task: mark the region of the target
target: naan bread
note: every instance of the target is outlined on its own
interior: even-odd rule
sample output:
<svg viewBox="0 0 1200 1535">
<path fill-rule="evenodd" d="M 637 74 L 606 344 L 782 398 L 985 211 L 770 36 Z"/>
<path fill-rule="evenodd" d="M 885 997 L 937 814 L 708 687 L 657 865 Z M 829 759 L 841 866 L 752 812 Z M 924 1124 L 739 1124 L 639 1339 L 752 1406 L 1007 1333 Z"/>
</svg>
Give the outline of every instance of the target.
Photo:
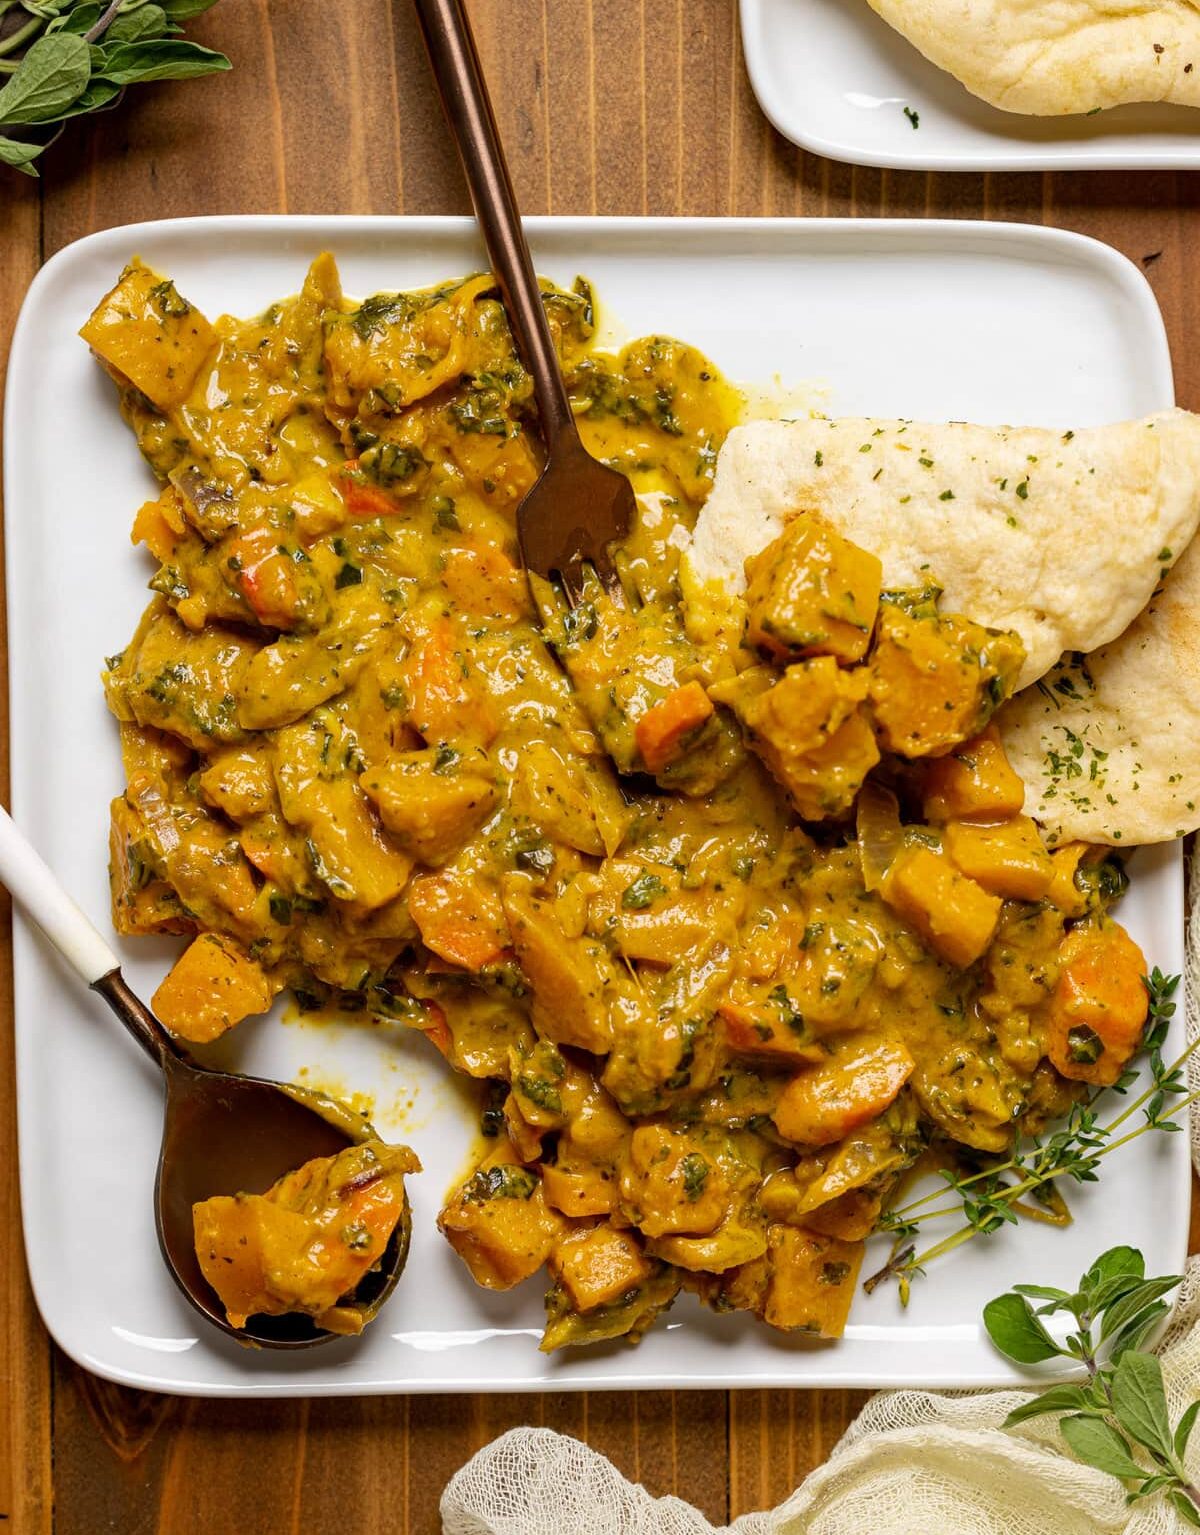
<svg viewBox="0 0 1200 1535">
<path fill-rule="evenodd" d="M 943 608 L 1019 634 L 1027 650 L 1019 687 L 1035 682 L 1067 651 L 1091 651 L 1122 634 L 1146 604 L 1160 579 L 1187 546 L 1200 523 L 1200 418 L 1176 409 L 1144 419 L 1076 432 L 925 424 L 852 418 L 750 423 L 731 432 L 719 456 L 715 482 L 683 562 L 684 591 L 696 612 L 745 589 L 744 560 L 767 546 L 798 510 L 817 511 L 843 535 L 882 558 L 885 587 L 922 586 L 935 579 L 944 589 Z"/>
<path fill-rule="evenodd" d="M 1184 553 L 1160 593 L 1125 634 L 1090 657 L 1069 659 L 1004 707 L 996 718 L 1011 762 L 1028 787 L 1026 811 L 1040 821 L 1053 841 L 1083 840 L 1125 846 L 1171 840 L 1200 826 L 1200 543 L 1193 543 Z"/>
<path fill-rule="evenodd" d="M 1162 101 L 1200 107 L 1200 10 L 1194 0 L 868 0 L 876 12 L 912 42 L 932 62 L 957 77 L 969 91 L 998 108 L 1017 113 L 1050 116 L 1088 112 L 1125 103 Z"/>
</svg>

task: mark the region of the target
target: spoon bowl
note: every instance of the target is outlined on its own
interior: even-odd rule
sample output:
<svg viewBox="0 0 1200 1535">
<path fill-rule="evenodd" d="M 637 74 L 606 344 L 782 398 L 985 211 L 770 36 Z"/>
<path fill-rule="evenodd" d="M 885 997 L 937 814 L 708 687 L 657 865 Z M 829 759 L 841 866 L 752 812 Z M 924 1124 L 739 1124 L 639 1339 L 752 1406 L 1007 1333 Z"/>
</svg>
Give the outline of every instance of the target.
<svg viewBox="0 0 1200 1535">
<path fill-rule="evenodd" d="M 161 1251 L 171 1275 L 190 1304 L 223 1333 L 252 1348 L 302 1349 L 343 1336 L 319 1326 L 303 1313 L 250 1316 L 242 1329 L 232 1327 L 216 1294 L 202 1274 L 194 1242 L 193 1205 L 212 1196 L 263 1193 L 283 1175 L 316 1158 L 332 1156 L 369 1137 L 372 1127 L 344 1106 L 317 1093 L 271 1081 L 213 1070 L 194 1061 L 128 986 L 107 943 L 69 897 L 5 811 L 0 808 L 0 879 L 85 983 L 101 995 L 139 1045 L 163 1071 L 166 1091 L 164 1127 L 156 1179 L 155 1218 Z M 395 1288 L 408 1255 L 411 1222 L 406 1198 L 401 1217 L 378 1264 L 363 1278 L 349 1299 L 368 1322 Z"/>
<path fill-rule="evenodd" d="M 165 1064 L 166 1099 L 164 1129 L 155 1188 L 155 1210 L 158 1239 L 166 1264 L 187 1300 L 213 1324 L 238 1341 L 265 1348 L 295 1349 L 329 1341 L 338 1335 L 319 1327 L 302 1313 L 250 1316 L 242 1329 L 233 1329 L 202 1273 L 195 1248 L 192 1210 L 195 1203 L 215 1195 L 262 1191 L 307 1160 L 332 1156 L 361 1139 L 360 1123 L 338 1125 L 338 1105 L 267 1080 L 207 1070 L 177 1055 Z M 368 1321 L 393 1291 L 406 1260 L 411 1226 L 407 1203 L 378 1268 L 371 1271 L 354 1292 L 354 1301 Z"/>
</svg>

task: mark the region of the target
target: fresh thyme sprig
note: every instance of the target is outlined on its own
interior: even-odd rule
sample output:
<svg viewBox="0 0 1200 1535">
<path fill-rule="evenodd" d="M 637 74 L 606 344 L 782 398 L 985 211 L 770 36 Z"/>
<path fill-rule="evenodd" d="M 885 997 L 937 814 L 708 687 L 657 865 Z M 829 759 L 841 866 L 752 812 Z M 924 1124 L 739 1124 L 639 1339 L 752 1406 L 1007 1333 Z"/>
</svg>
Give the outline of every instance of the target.
<svg viewBox="0 0 1200 1535">
<path fill-rule="evenodd" d="M 886 1212 L 878 1228 L 892 1234 L 895 1245 L 887 1263 L 864 1283 L 868 1293 L 893 1276 L 899 1281 L 902 1301 L 907 1302 L 911 1280 L 924 1273 L 926 1265 L 979 1235 L 990 1235 L 1029 1211 L 1026 1201 L 1049 1202 L 1055 1181 L 1065 1177 L 1079 1183 L 1096 1181 L 1102 1158 L 1151 1130 L 1175 1134 L 1182 1127 L 1169 1117 L 1192 1102 L 1199 1094 L 1188 1094 L 1183 1068 L 1200 1041 L 1193 1042 L 1173 1062 L 1165 1062 L 1162 1054 L 1176 1009 L 1175 996 L 1181 977 L 1164 975 L 1157 967 L 1143 981 L 1149 997 L 1149 1012 L 1142 1045 L 1149 1058 L 1151 1084 L 1113 1119 L 1102 1125 L 1095 1106 L 1105 1090 L 1124 1095 L 1137 1075 L 1128 1070 L 1111 1089 L 1101 1089 L 1085 1102 L 1074 1104 L 1065 1126 L 1044 1137 L 1033 1137 L 1015 1148 L 1010 1157 L 965 1177 L 943 1170 L 948 1189 L 928 1194 Z M 933 1246 L 918 1252 L 915 1240 L 925 1222 L 960 1214 L 965 1223 Z M 1144 1122 L 1119 1134 L 1141 1110 Z M 947 1192 L 955 1196 L 955 1202 L 939 1204 Z"/>
<path fill-rule="evenodd" d="M 1003 1424 L 1006 1428 L 1052 1412 L 1063 1412 L 1058 1425 L 1065 1442 L 1080 1460 L 1123 1481 L 1129 1504 L 1161 1493 L 1184 1522 L 1200 1529 L 1200 1493 L 1184 1466 L 1185 1451 L 1200 1409 L 1200 1401 L 1189 1406 L 1173 1430 L 1170 1423 L 1160 1361 L 1152 1354 L 1140 1352 L 1141 1345 L 1169 1308 L 1164 1298 L 1180 1283 L 1180 1275 L 1146 1279 L 1143 1255 L 1124 1245 L 1105 1252 L 1082 1277 L 1074 1294 L 1057 1288 L 1024 1284 L 990 1302 L 983 1311 L 984 1323 L 993 1344 L 1009 1358 L 1026 1365 L 1061 1357 L 1084 1365 L 1087 1382 L 1055 1385 L 1012 1411 Z M 1063 1312 L 1071 1315 L 1077 1327 L 1060 1346 L 1040 1319 Z"/>
<path fill-rule="evenodd" d="M 31 176 L 38 174 L 32 162 L 44 151 L 67 119 L 113 106 L 127 85 L 157 80 L 191 78 L 229 69 L 229 60 L 220 53 L 183 39 L 180 22 L 207 10 L 216 0 L 0 0 L 0 162 Z"/>
</svg>

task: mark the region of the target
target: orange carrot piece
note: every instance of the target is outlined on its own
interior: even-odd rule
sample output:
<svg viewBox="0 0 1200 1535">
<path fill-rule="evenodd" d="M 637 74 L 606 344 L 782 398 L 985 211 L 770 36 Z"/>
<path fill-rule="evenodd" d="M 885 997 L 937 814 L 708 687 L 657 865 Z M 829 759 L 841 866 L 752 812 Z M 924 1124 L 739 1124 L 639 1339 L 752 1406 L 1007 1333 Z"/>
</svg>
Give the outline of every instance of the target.
<svg viewBox="0 0 1200 1535">
<path fill-rule="evenodd" d="M 825 1048 L 817 1041 L 807 1038 L 788 1027 L 778 1007 L 728 1002 L 724 1002 L 716 1009 L 724 1022 L 726 1040 L 730 1049 L 740 1055 L 758 1056 L 782 1064 L 817 1064 L 825 1058 Z"/>
<path fill-rule="evenodd" d="M 335 484 L 351 517 L 366 519 L 396 515 L 400 509 L 397 501 L 381 489 L 368 483 L 360 474 L 357 460 L 348 460 L 335 475 Z"/>
<path fill-rule="evenodd" d="M 699 682 L 690 682 L 674 690 L 638 720 L 635 730 L 637 745 L 648 773 L 657 773 L 665 769 L 680 756 L 687 736 L 704 724 L 714 711 L 714 706 Z"/>
<path fill-rule="evenodd" d="M 493 546 L 483 545 L 455 549 L 446 554 L 442 581 L 458 609 L 473 616 L 509 621 L 531 614 L 532 608 L 526 575 L 502 550 Z"/>
<path fill-rule="evenodd" d="M 895 1099 L 915 1067 L 912 1057 L 903 1045 L 885 1040 L 807 1071 L 794 1078 L 783 1091 L 772 1117 L 782 1137 L 798 1144 L 817 1147 L 832 1144 L 882 1114 Z"/>
<path fill-rule="evenodd" d="M 1063 1077 L 1104 1086 L 1114 1083 L 1140 1043 L 1148 1012 L 1148 996 L 1142 978 L 1146 973 L 1146 960 L 1141 950 L 1120 925 L 1084 923 L 1067 934 L 1060 950 L 1060 976 L 1048 1009 L 1047 1056 Z"/>
<path fill-rule="evenodd" d="M 268 627 L 286 629 L 293 627 L 299 615 L 299 597 L 292 560 L 278 549 L 278 532 L 264 525 L 249 531 L 229 542 L 227 559 L 238 589 L 259 621 Z"/>
<path fill-rule="evenodd" d="M 403 669 L 405 688 L 409 698 L 410 722 L 430 745 L 467 736 L 486 745 L 494 737 L 496 725 L 490 697 L 482 687 L 465 676 L 454 628 L 446 619 L 437 619 L 426 629 L 413 635 L 410 652 Z"/>
<path fill-rule="evenodd" d="M 409 911 L 425 945 L 440 957 L 461 968 L 476 972 L 500 957 L 510 945 L 498 902 L 475 884 L 452 874 L 439 873 L 418 876 L 411 882 L 408 892 Z"/>
<path fill-rule="evenodd" d="M 453 1048 L 453 1037 L 444 1011 L 439 1004 L 431 1000 L 425 1000 L 423 1005 L 427 1020 L 418 1026 L 419 1030 L 430 1041 L 443 1057 L 449 1059 Z"/>
</svg>

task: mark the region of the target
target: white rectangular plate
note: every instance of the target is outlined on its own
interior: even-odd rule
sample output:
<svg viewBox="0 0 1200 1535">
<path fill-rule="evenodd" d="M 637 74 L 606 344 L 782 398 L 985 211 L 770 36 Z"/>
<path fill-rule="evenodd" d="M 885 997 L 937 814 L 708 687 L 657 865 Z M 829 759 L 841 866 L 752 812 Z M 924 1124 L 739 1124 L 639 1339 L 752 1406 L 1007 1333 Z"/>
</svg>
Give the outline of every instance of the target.
<svg viewBox="0 0 1200 1535">
<path fill-rule="evenodd" d="M 251 1020 L 227 1039 L 227 1061 L 254 1072 L 374 1094 L 379 1129 L 412 1141 L 427 1170 L 413 1184 L 413 1252 L 399 1290 L 365 1338 L 297 1356 L 248 1353 L 198 1325 L 168 1279 L 155 1246 L 151 1203 L 161 1099 L 151 1068 L 33 932 L 16 923 L 16 993 L 22 1194 L 28 1259 L 41 1312 L 58 1342 L 88 1369 L 125 1382 L 181 1393 L 224 1395 L 761 1385 L 1000 1384 L 1016 1378 L 981 1334 L 980 1307 L 1013 1280 L 1069 1283 L 1100 1250 L 1120 1240 L 1142 1247 L 1152 1272 L 1175 1271 L 1184 1257 L 1189 1169 L 1184 1136 L 1143 1138 L 1113 1158 L 1099 1188 L 1075 1196 L 1076 1226 L 1064 1232 L 1034 1226 L 971 1245 L 937 1266 L 904 1312 L 893 1289 L 857 1297 L 847 1337 L 837 1345 L 807 1346 L 744 1318 L 716 1318 L 685 1297 L 635 1350 L 621 1344 L 547 1358 L 538 1353 L 542 1282 L 499 1296 L 480 1291 L 434 1229 L 440 1198 L 464 1168 L 473 1140 L 473 1102 L 417 1035 L 359 1023 L 318 1028 Z M 1143 276 L 1104 245 L 1039 229 L 935 222 L 530 220 L 538 269 L 563 283 L 585 272 L 626 336 L 664 330 L 699 344 L 735 381 L 827 384 L 829 411 L 1082 427 L 1170 406 L 1173 380 L 1161 320 Z M 116 732 L 98 686 L 102 657 L 124 645 L 146 600 L 147 561 L 128 543 L 131 514 L 155 486 L 118 414 L 115 392 L 75 332 L 133 252 L 168 275 L 205 311 L 251 314 L 299 286 L 308 259 L 327 246 L 338 255 L 348 293 L 421 285 L 484 265 L 473 225 L 459 220 L 216 217 L 108 230 L 61 251 L 34 281 L 15 336 L 8 388 L 6 494 L 15 816 L 93 919 L 107 932 L 107 801 L 123 787 Z M 1177 849 L 1142 854 L 1122 917 L 1163 970 L 1182 969 L 1181 863 Z M 127 977 L 146 996 L 161 978 L 173 946 L 143 939 L 121 945 Z"/>
<path fill-rule="evenodd" d="M 760 105 L 779 131 L 803 148 L 839 160 L 880 167 L 962 171 L 1200 167 L 1200 110 L 1159 104 L 1133 105 L 1093 114 L 1040 119 L 998 110 L 970 94 L 957 80 L 925 59 L 916 48 L 875 14 L 865 0 L 740 0 L 743 43 L 748 70 Z M 915 130 L 906 108 L 920 119 Z"/>
</svg>

